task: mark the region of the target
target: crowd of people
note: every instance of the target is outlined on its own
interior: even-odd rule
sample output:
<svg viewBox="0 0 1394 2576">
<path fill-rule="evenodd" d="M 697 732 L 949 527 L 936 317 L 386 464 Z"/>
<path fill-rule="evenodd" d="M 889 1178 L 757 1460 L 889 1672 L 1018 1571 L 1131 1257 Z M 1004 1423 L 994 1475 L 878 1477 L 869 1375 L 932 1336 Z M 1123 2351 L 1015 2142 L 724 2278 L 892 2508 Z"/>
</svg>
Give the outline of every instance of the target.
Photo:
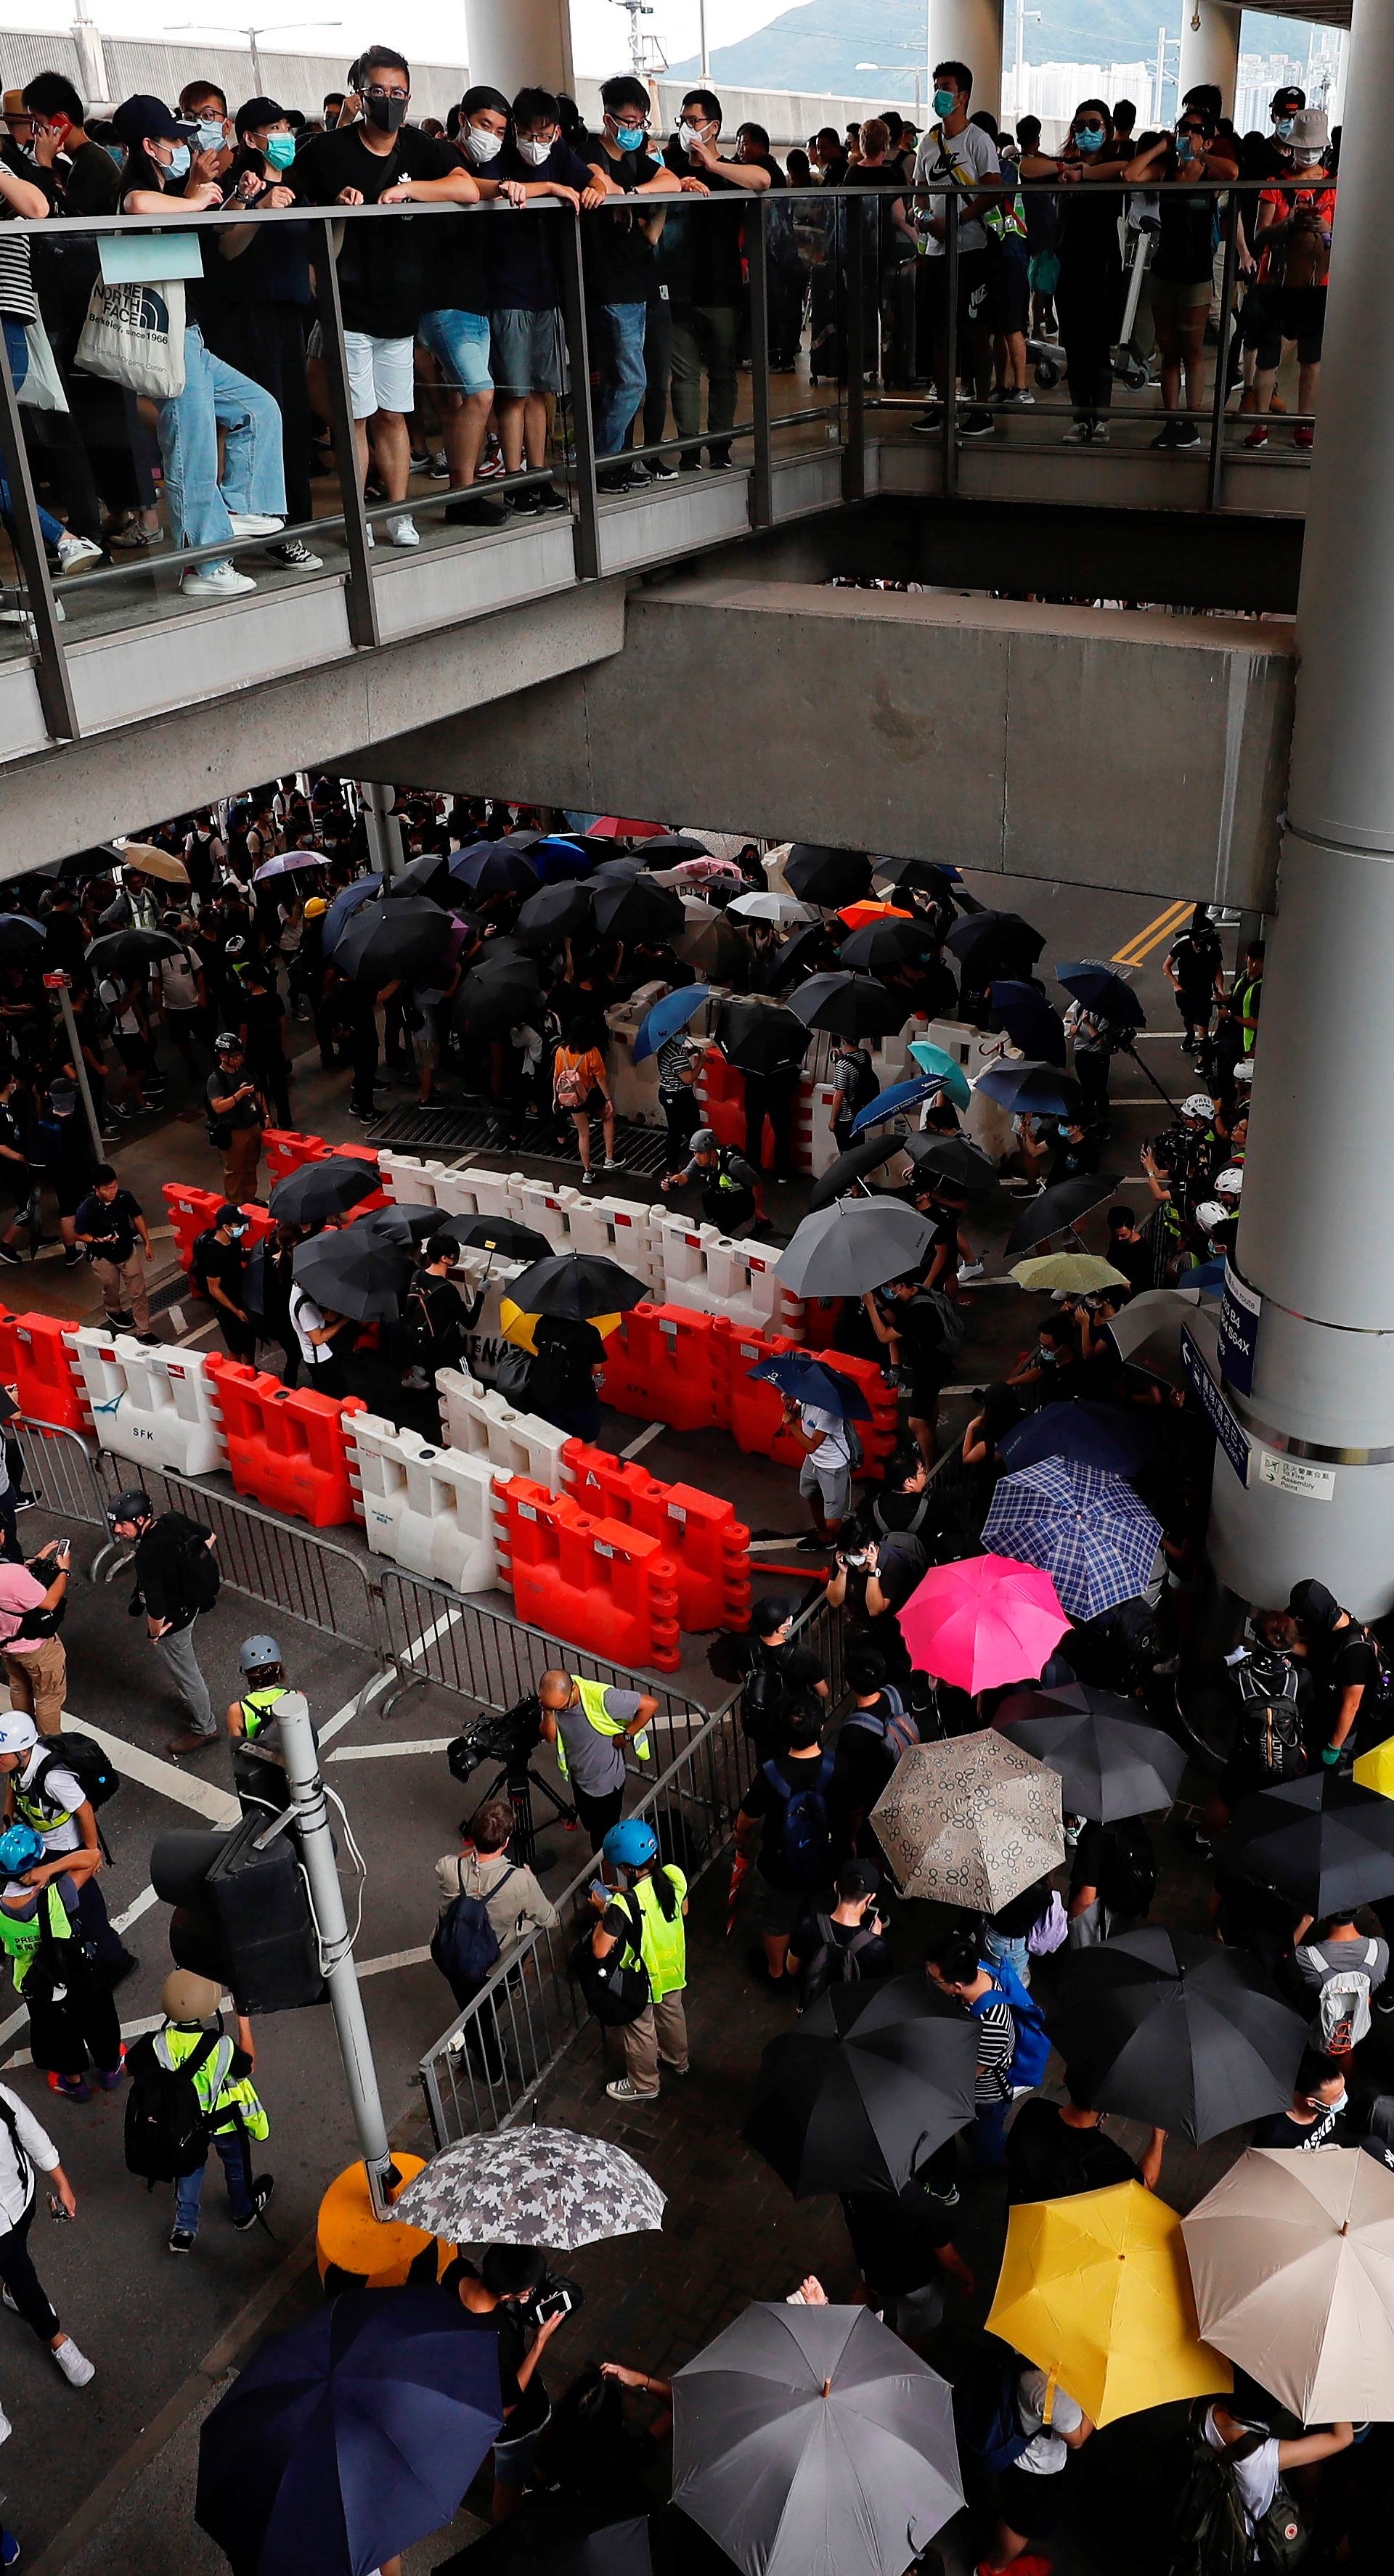
<svg viewBox="0 0 1394 2576">
<path fill-rule="evenodd" d="M 392 47 L 372 45 L 313 119 L 266 96 L 231 102 L 215 81 L 191 79 L 173 104 L 142 93 L 97 116 L 63 73 L 45 70 L 4 95 L 0 214 L 44 229 L 0 232 L 0 314 L 53 569 L 65 576 L 164 547 L 199 550 L 180 580 L 189 597 L 214 601 L 256 586 L 247 552 L 310 574 L 317 479 L 333 474 L 332 411 L 315 272 L 322 236 L 308 225 L 237 225 L 203 236 L 201 275 L 169 288 L 167 321 L 146 312 L 138 336 L 100 279 L 96 236 L 74 224 L 116 214 L 423 206 L 447 211 L 428 224 L 340 224 L 336 258 L 357 466 L 386 544 L 418 546 L 411 477 L 448 486 L 447 519 L 480 529 L 568 505 L 555 476 L 556 413 L 574 369 L 554 222 L 451 222 L 448 211 L 561 200 L 579 213 L 598 478 L 604 491 L 639 490 L 657 475 L 729 467 L 740 367 L 750 356 L 749 264 L 764 243 L 771 365 L 845 380 L 847 259 L 863 261 L 871 320 L 864 361 L 890 387 L 927 387 L 936 398 L 914 427 L 934 432 L 949 383 L 948 225 L 958 218 L 960 436 L 992 437 L 998 413 L 1032 404 L 1031 361 L 1064 359 L 1078 445 L 1105 440 L 1130 270 L 1146 263 L 1122 358 L 1144 381 L 1155 358 L 1165 417 L 1154 446 L 1194 448 L 1206 402 L 1205 341 L 1231 232 L 1244 291 L 1238 329 L 1218 360 L 1252 422 L 1245 444 L 1265 446 L 1284 352 L 1298 356 L 1296 445 L 1311 446 L 1340 141 L 1297 89 L 1276 92 L 1270 133 L 1239 136 L 1210 85 L 1191 90 L 1167 131 L 1138 133 L 1131 102 L 1082 101 L 1053 154 L 1031 116 L 1003 135 L 990 111 L 973 109 L 971 66 L 941 62 L 924 133 L 893 110 L 775 157 L 765 128 L 745 121 L 724 146 L 722 100 L 705 84 L 688 91 L 671 135 L 655 134 L 650 91 L 630 73 L 606 80 L 593 132 L 568 96 L 474 84 L 446 119 L 413 119 L 410 65 Z M 700 214 L 679 199 L 721 197 Z"/>
</svg>

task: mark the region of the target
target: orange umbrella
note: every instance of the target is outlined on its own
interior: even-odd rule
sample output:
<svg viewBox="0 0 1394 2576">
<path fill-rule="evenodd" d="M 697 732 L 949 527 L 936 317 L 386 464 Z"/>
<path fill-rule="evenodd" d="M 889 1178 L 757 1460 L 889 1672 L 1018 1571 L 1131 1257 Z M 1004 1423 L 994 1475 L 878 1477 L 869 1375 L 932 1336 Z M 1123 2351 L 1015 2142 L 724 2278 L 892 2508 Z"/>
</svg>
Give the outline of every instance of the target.
<svg viewBox="0 0 1394 2576">
<path fill-rule="evenodd" d="M 862 899 L 843 908 L 837 916 L 851 931 L 887 918 L 913 920 L 915 916 L 903 908 L 888 903 Z"/>
</svg>

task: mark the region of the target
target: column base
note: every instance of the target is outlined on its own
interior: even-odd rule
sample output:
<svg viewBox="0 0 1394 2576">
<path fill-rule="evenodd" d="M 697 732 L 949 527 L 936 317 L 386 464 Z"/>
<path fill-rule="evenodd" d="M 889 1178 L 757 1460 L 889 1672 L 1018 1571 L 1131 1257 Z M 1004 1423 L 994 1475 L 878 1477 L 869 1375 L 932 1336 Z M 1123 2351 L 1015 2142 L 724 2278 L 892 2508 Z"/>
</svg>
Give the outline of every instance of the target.
<svg viewBox="0 0 1394 2576">
<path fill-rule="evenodd" d="M 341 2173 L 327 2189 L 320 2204 L 316 2234 L 317 2267 L 327 2290 L 352 2286 L 382 2288 L 435 2280 L 456 2250 L 435 2236 L 398 2221 L 379 2221 L 373 2212 L 365 2165 L 360 2160 Z M 423 2169 L 425 2159 L 395 2151 L 392 2158 L 404 2186 Z"/>
</svg>

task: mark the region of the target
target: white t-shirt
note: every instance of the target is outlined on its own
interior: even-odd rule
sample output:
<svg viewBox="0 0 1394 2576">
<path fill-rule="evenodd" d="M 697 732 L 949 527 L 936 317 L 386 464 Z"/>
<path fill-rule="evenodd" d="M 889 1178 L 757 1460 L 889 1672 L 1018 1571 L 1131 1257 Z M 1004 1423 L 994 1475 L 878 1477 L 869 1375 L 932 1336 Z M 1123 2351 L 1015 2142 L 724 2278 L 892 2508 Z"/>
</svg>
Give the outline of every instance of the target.
<svg viewBox="0 0 1394 2576">
<path fill-rule="evenodd" d="M 1279 2441 L 1275 2438 L 1266 2441 L 1247 2457 L 1233 2462 L 1235 2479 L 1241 2503 L 1251 2530 L 1268 2511 L 1273 2502 L 1279 2479 Z M 1213 2409 L 1207 2412 L 1204 2427 L 1205 2437 L 1210 2447 L 1217 2452 L 1227 2448 L 1215 2428 Z"/>
<path fill-rule="evenodd" d="M 80 1829 L 74 1819 L 75 1812 L 85 1801 L 86 1793 L 72 1772 L 55 1764 L 46 1771 L 42 1785 L 42 1793 L 45 1801 L 69 1812 L 69 1821 L 48 1829 L 39 1828 L 46 1850 L 55 1854 L 77 1850 L 81 1843 Z M 43 1760 L 46 1747 L 39 1745 L 19 1770 L 18 1783 L 22 1789 L 28 1789 Z"/>
<path fill-rule="evenodd" d="M 177 955 L 159 960 L 159 973 L 163 1003 L 166 1009 L 190 1010 L 199 1006 L 195 963 L 187 947 L 182 945 Z"/>
<path fill-rule="evenodd" d="M 98 987 L 98 998 L 113 1015 L 113 1026 L 120 1033 L 129 1036 L 138 1036 L 141 1030 L 140 1018 L 134 1004 L 125 1008 L 118 1007 L 128 987 L 126 979 L 103 978 Z"/>
<path fill-rule="evenodd" d="M 996 148 L 982 129 L 970 123 L 959 136 L 946 140 L 939 125 L 932 126 L 922 138 L 916 154 L 914 176 L 916 186 L 956 179 L 969 183 L 1000 178 L 1001 168 Z M 968 219 L 966 207 L 960 199 L 959 250 L 964 253 L 985 249 L 988 235 L 982 222 Z M 927 233 L 919 234 L 922 255 L 930 258 L 946 256 L 946 243 Z M 943 195 L 928 210 L 940 220 L 949 200 Z"/>
<path fill-rule="evenodd" d="M 1046 2475 L 1060 2473 L 1068 2464 L 1069 2450 L 1063 2436 L 1077 2431 L 1084 2421 L 1083 2409 L 1057 2385 L 1053 2390 L 1049 2429 L 1044 2422 L 1049 2381 L 1046 2371 L 1034 2368 L 1025 2370 L 1017 2382 L 1016 2405 L 1021 2430 L 1033 2436 L 1014 2465 L 1025 2473 Z"/>
<path fill-rule="evenodd" d="M 302 1291 L 297 1291 L 291 1300 L 290 1315 L 303 1363 L 313 1370 L 334 1357 L 333 1343 L 315 1344 L 308 1339 L 309 1332 L 322 1330 L 325 1323 L 325 1313 Z"/>
<path fill-rule="evenodd" d="M 800 1407 L 801 1424 L 806 1433 L 824 1435 L 817 1447 L 807 1454 L 813 1466 L 829 1469 L 845 1466 L 849 1463 L 851 1454 L 846 1428 L 842 1418 L 819 1407 L 804 1405 Z"/>
</svg>

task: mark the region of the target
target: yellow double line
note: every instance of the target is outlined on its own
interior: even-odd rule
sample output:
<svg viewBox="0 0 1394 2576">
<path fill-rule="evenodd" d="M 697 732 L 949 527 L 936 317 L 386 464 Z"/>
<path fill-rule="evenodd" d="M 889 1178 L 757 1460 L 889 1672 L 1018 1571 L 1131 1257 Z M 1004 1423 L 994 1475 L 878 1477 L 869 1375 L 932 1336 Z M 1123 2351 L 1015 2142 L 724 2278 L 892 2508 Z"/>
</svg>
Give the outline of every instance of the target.
<svg viewBox="0 0 1394 2576">
<path fill-rule="evenodd" d="M 1111 962 L 1117 966 L 1139 966 L 1153 949 L 1173 936 L 1194 907 L 1190 898 L 1169 907 L 1112 956 Z"/>
</svg>

